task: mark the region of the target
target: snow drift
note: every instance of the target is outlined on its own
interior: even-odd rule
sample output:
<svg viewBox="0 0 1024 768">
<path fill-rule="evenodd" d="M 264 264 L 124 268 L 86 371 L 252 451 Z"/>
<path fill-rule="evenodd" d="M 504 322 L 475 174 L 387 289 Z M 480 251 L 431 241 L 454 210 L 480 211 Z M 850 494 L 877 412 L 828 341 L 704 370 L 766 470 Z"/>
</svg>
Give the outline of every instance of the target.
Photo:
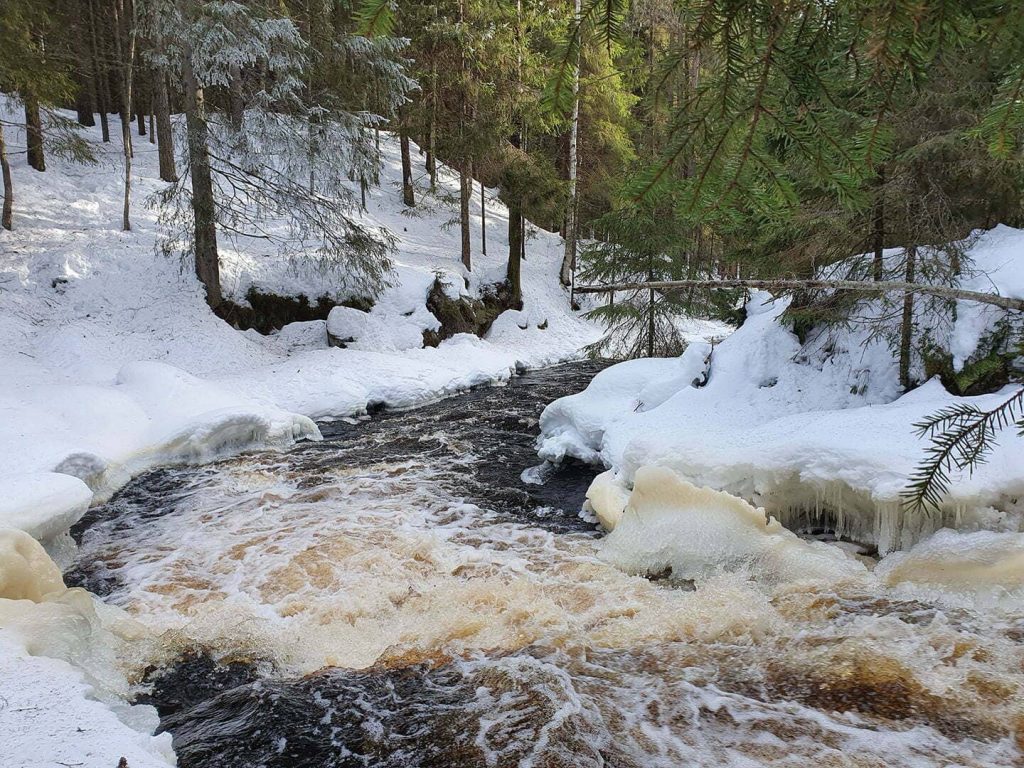
<svg viewBox="0 0 1024 768">
<path fill-rule="evenodd" d="M 896 361 L 887 344 L 859 328 L 832 334 L 818 333 L 802 344 L 780 318 L 789 303 L 759 291 L 750 297 L 745 324 L 717 346 L 691 345 L 681 358 L 629 361 L 602 371 L 584 392 L 555 401 L 542 413 L 539 454 L 554 463 L 568 456 L 609 467 L 614 473 L 598 478 L 590 494 L 595 510 L 603 503 L 596 497 L 624 497 L 642 465 L 667 466 L 695 485 L 726 491 L 764 508 L 792 530 L 827 528 L 844 537 L 876 544 L 882 553 L 910 546 L 941 528 L 1019 530 L 1023 519 L 1019 499 L 1024 497 L 1024 441 L 1007 430 L 987 463 L 972 473 L 954 475 L 949 497 L 941 510 L 930 514 L 909 514 L 899 500 L 927 445 L 916 436 L 914 424 L 943 407 L 966 402 L 988 410 L 1004 400 L 1014 389 L 971 398 L 954 397 L 935 379 L 901 396 Z M 1019 288 L 1024 232 L 999 227 L 979 237 L 971 249 L 976 266 L 987 273 L 991 284 L 1012 295 Z M 961 363 L 985 333 L 976 307 L 964 307 L 949 335 Z"/>
</svg>

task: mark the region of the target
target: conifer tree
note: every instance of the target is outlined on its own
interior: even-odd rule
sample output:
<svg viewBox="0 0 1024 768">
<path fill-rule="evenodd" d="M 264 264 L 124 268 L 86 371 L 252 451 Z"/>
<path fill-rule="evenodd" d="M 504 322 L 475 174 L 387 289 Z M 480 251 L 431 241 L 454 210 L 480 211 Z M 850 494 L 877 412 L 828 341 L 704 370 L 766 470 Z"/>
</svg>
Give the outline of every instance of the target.
<svg viewBox="0 0 1024 768">
<path fill-rule="evenodd" d="M 219 0 L 177 2 L 149 0 L 147 33 L 164 41 L 169 67 L 181 84 L 186 106 L 188 173 L 161 195 L 163 222 L 173 234 L 169 242 L 186 242 L 186 253 L 193 252 L 197 274 L 214 309 L 221 303 L 217 238 L 259 238 L 273 244 L 283 257 L 302 256 L 324 269 L 337 269 L 352 292 L 374 295 L 388 279 L 393 235 L 365 227 L 351 216 L 357 204 L 350 180 L 374 172 L 379 161 L 367 131 L 380 120 L 379 113 L 352 110 L 343 95 L 313 79 L 315 54 L 293 18 Z M 414 84 L 401 72 L 401 42 L 390 38 L 371 40 L 343 33 L 331 40 L 332 57 L 343 56 L 354 75 L 373 82 L 378 87 L 378 102 L 393 112 Z"/>
</svg>

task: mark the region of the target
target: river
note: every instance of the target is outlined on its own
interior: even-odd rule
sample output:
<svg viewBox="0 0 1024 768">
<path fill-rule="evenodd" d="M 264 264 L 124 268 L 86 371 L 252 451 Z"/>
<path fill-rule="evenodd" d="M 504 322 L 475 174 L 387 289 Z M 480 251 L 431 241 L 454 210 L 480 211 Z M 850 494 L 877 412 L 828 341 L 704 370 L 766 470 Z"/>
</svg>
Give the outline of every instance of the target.
<svg viewBox="0 0 1024 768">
<path fill-rule="evenodd" d="M 417 409 L 322 424 L 325 440 L 282 452 L 255 452 L 201 467 L 165 468 L 139 477 L 73 529 L 81 550 L 65 578 L 125 610 L 148 630 L 123 661 L 139 688 L 139 700 L 157 705 L 183 768 L 394 766 L 940 766 L 1001 766 L 1018 764 L 1024 723 L 1024 610 L 901 596 L 874 583 L 769 585 L 748 576 L 722 574 L 695 585 L 623 573 L 600 558 L 601 531 L 578 513 L 594 469 L 578 465 L 534 471 L 537 418 L 547 401 L 583 388 L 602 364 L 577 363 L 526 374 L 504 387 L 484 388 Z"/>
</svg>

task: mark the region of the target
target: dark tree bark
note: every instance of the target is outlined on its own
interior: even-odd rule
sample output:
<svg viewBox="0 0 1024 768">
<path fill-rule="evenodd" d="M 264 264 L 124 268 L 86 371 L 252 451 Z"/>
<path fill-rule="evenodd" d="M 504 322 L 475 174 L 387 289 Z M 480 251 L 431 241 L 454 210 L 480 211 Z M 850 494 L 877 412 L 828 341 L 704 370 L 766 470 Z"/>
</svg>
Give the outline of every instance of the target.
<svg viewBox="0 0 1024 768">
<path fill-rule="evenodd" d="M 98 108 L 95 56 L 93 45 L 91 11 L 87 2 L 82 2 L 79 9 L 82 14 L 77 26 L 77 39 L 76 51 L 78 58 L 78 69 L 77 74 L 79 86 L 78 97 L 76 101 L 79 123 L 88 127 L 95 126 L 95 114 Z"/>
<path fill-rule="evenodd" d="M 3 190 L 3 198 L 2 215 L 0 215 L 0 226 L 9 231 L 13 228 L 12 218 L 13 202 L 14 198 L 12 174 L 6 151 L 2 122 L 0 122 L 0 172 L 2 172 Z"/>
<path fill-rule="evenodd" d="M 487 256 L 486 235 L 486 213 L 485 190 L 482 180 L 480 183 L 481 221 L 481 249 L 482 255 Z"/>
<path fill-rule="evenodd" d="M 509 201 L 508 238 L 508 259 L 506 277 L 511 289 L 513 303 L 517 308 L 521 308 L 522 300 L 521 269 L 521 263 L 523 232 L 523 221 L 520 211 L 519 201 L 515 199 Z"/>
<path fill-rule="evenodd" d="M 414 207 L 415 201 L 412 173 L 410 146 L 410 141 L 407 133 L 404 127 L 400 127 L 399 133 L 401 152 L 403 204 L 409 207 Z"/>
<path fill-rule="evenodd" d="M 95 92 L 95 86 L 92 74 L 92 58 L 89 46 L 89 37 L 83 24 L 80 20 L 76 25 L 76 42 L 77 66 L 75 74 L 76 86 L 76 96 L 75 100 L 78 124 L 89 127 L 95 126 L 95 106 L 94 102 Z"/>
<path fill-rule="evenodd" d="M 43 145 L 43 135 L 40 108 L 38 100 L 30 90 L 24 94 L 24 105 L 27 143 L 27 159 L 30 166 L 40 172 L 45 171 L 45 159 Z"/>
<path fill-rule="evenodd" d="M 173 131 L 172 130 L 166 73 L 161 69 L 154 70 L 156 129 L 158 148 L 159 170 L 160 178 L 164 181 L 173 182 L 178 179 L 175 166 Z"/>
<path fill-rule="evenodd" d="M 430 184 L 430 189 L 433 193 L 436 189 L 437 174 L 436 167 L 435 142 L 435 128 L 432 114 L 428 124 L 427 147 L 425 161 L 425 168 L 429 174 Z"/>
<path fill-rule="evenodd" d="M 910 364 L 912 348 L 913 324 L 913 291 L 904 291 L 901 327 L 899 368 L 899 378 L 901 386 L 906 390 L 910 387 Z M 907 283 L 913 283 L 915 279 L 916 261 L 916 247 L 911 246 L 906 248 L 905 278 Z"/>
<path fill-rule="evenodd" d="M 206 288 L 207 304 L 215 309 L 222 301 L 216 231 L 216 214 L 208 147 L 208 127 L 206 119 L 203 89 L 196 79 L 186 52 L 182 75 L 185 93 L 185 108 L 194 223 L 195 273 Z"/>
<path fill-rule="evenodd" d="M 112 32 L 117 65 L 116 67 L 119 109 L 122 139 L 126 161 L 126 185 L 130 177 L 130 159 L 133 153 L 131 131 L 132 116 L 131 105 L 131 82 L 132 60 L 134 56 L 134 38 L 129 44 L 124 39 L 129 34 L 134 35 L 134 26 L 130 34 L 126 27 L 130 24 L 125 18 L 124 0 L 115 0 L 113 8 L 114 25 Z M 126 57 L 125 50 L 126 46 L 130 49 Z"/>
<path fill-rule="evenodd" d="M 876 282 L 884 279 L 884 228 L 885 223 L 884 212 L 884 166 L 879 166 L 874 204 L 873 241 L 874 248 L 873 265 L 873 277 Z"/>
<path fill-rule="evenodd" d="M 97 10 L 95 0 L 89 0 L 89 6 L 88 10 L 91 42 L 93 82 L 95 86 L 97 107 L 99 112 L 102 136 L 103 142 L 108 143 L 110 139 L 108 116 L 110 105 L 109 83 L 107 69 L 101 65 L 104 53 L 100 46 L 100 40 L 98 29 L 100 25 L 97 16 Z"/>
<path fill-rule="evenodd" d="M 460 219 L 461 241 L 461 261 L 468 271 L 472 269 L 471 256 L 471 240 L 469 210 L 472 187 L 472 162 L 468 160 L 460 171 Z"/>
<path fill-rule="evenodd" d="M 136 100 L 136 113 L 138 134 L 141 138 L 147 135 L 146 124 L 146 115 L 142 107 L 143 99 L 138 97 Z"/>
<path fill-rule="evenodd" d="M 430 97 L 431 108 L 429 113 L 426 161 L 426 169 L 429 173 L 431 193 L 436 191 L 437 179 L 436 140 L 436 121 L 437 99 L 433 84 L 436 83 L 436 63 L 431 63 L 432 83 Z"/>
</svg>

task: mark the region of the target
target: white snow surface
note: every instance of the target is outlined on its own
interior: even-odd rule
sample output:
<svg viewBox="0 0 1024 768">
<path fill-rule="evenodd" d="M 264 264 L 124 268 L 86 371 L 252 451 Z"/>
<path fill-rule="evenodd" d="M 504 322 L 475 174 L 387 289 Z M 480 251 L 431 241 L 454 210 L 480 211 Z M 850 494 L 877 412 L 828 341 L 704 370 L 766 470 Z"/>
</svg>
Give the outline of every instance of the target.
<svg viewBox="0 0 1024 768">
<path fill-rule="evenodd" d="M 542 414 L 539 454 L 554 463 L 568 456 L 611 468 L 591 489 L 592 500 L 619 506 L 601 516 L 616 521 L 638 470 L 646 465 L 666 466 L 690 483 L 728 492 L 766 509 L 790 528 L 809 528 L 825 520 L 849 538 L 876 543 L 882 552 L 908 547 L 940 528 L 1017 530 L 1022 526 L 1019 499 L 1024 492 L 1024 441 L 1011 428 L 1002 433 L 990 459 L 971 473 L 954 474 L 947 503 L 940 513 L 914 515 L 901 508 L 900 497 L 929 444 L 917 436 L 914 424 L 944 407 L 964 402 L 989 410 L 1015 392 L 1015 387 L 981 397 L 961 398 L 950 395 L 936 378 L 901 396 L 897 362 L 885 341 L 869 339 L 864 330 L 812 337 L 803 345 L 779 318 L 788 303 L 762 292 L 751 295 L 745 324 L 713 349 L 693 343 L 680 358 L 627 361 L 600 372 L 584 392 L 554 401 Z M 1001 226 L 977 236 L 970 250 L 978 275 L 970 287 L 1024 297 L 1024 231 Z M 998 316 L 969 302 L 958 302 L 958 318 L 950 332 L 950 342 L 961 363 L 972 354 L 977 343 Z"/>
<path fill-rule="evenodd" d="M 458 229 L 446 225 L 457 213 L 442 197 L 426 195 L 424 174 L 418 174 L 418 207 L 409 215 L 400 200 L 400 156 L 396 140 L 383 136 L 385 160 L 380 187 L 369 190 L 365 224 L 389 229 L 398 239 L 393 280 L 369 313 L 341 309 L 331 322 L 361 322 L 358 342 L 346 349 L 328 348 L 324 321 L 296 323 L 268 336 L 233 329 L 209 311 L 190 268 L 156 250 L 157 222 L 144 200 L 159 188 L 155 147 L 135 137 L 133 230 L 120 231 L 121 165 L 118 142 L 102 145 L 97 129 L 85 129 L 101 161 L 93 168 L 49 158 L 45 174 L 29 169 L 20 155 L 12 154 L 16 198 L 14 232 L 0 232 L 0 326 L 0 486 L 8 500 L 0 509 L 0 525 L 15 525 L 48 538 L 73 515 L 57 509 L 49 526 L 43 512 L 68 483 L 47 485 L 39 473 L 58 471 L 81 478 L 101 497 L 132 475 L 158 463 L 201 460 L 252 445 L 283 445 L 319 434 L 310 418 L 340 417 L 360 412 L 370 403 L 404 408 L 485 382 L 508 380 L 518 366 L 537 367 L 573 357 L 601 334 L 598 328 L 569 310 L 567 294 L 556 281 L 562 246 L 558 236 L 532 228 L 523 269 L 524 308 L 499 317 L 486 340 L 460 334 L 435 348 L 422 348 L 422 331 L 439 327 L 424 303 L 436 277 L 451 295 L 474 294 L 480 286 L 504 278 L 508 212 L 487 189 L 487 257 L 480 252 L 480 193 L 473 197 L 473 272 L 467 272 L 460 262 Z M 248 289 L 344 299 L 343 277 L 265 254 L 262 240 L 235 244 L 222 240 L 222 283 L 228 296 L 243 303 Z M 440 192 L 449 196 L 457 192 L 457 177 L 443 169 Z M 7 128 L 12 151 L 25 144 L 22 132 Z M 35 473 L 34 486 L 13 478 Z M 36 489 L 35 503 L 25 494 Z M 31 520 L 24 510 L 34 503 Z"/>
<path fill-rule="evenodd" d="M 4 526 L 21 530 L 41 541 L 49 541 L 65 532 L 80 519 L 87 509 L 93 497 L 93 491 L 80 479 L 68 474 L 53 472 L 37 472 L 6 476 L 4 480 L 4 494 L 0 498 L 0 520 Z"/>
<path fill-rule="evenodd" d="M 426 195 L 426 174 L 418 171 L 416 211 L 403 211 L 399 143 L 383 134 L 382 186 L 369 190 L 364 223 L 388 229 L 398 238 L 391 283 L 364 318 L 358 342 L 345 349 L 327 347 L 326 321 L 296 323 L 268 336 L 235 330 L 210 312 L 192 268 L 160 253 L 156 212 L 144 202 L 164 185 L 158 180 L 156 147 L 135 136 L 131 232 L 121 231 L 122 160 L 119 139 L 103 146 L 98 129 L 84 129 L 98 154 L 98 166 L 75 165 L 50 156 L 45 174 L 26 166 L 19 110 L 0 99 L 16 194 L 13 231 L 0 230 L 0 454 L 0 528 L 17 529 L 52 544 L 86 509 L 141 471 L 158 464 L 201 461 L 255 446 L 281 447 L 321 436 L 313 420 L 363 412 L 369 404 L 409 407 L 483 383 L 507 381 L 519 367 L 538 367 L 569 359 L 600 337 L 600 329 L 569 309 L 568 295 L 556 279 L 563 249 L 559 236 L 530 227 L 522 271 L 524 307 L 498 317 L 486 339 L 461 334 L 434 348 L 422 348 L 422 331 L 439 327 L 424 301 L 436 278 L 450 295 L 476 295 L 481 286 L 503 279 L 507 252 L 507 209 L 487 190 L 487 255 L 482 254 L 480 193 L 473 195 L 473 271 L 461 266 L 458 228 L 449 225 L 456 215 L 458 176 L 441 168 L 439 196 Z M 53 605 L 0 599 L 17 607 L 17 617 L 0 610 L 0 762 L 5 766 L 56 764 L 114 766 L 123 754 L 132 768 L 166 764 L 173 757 L 145 733 L 156 721 L 126 726 L 108 707 L 118 696 L 91 698 L 94 681 L 82 676 L 88 653 L 65 658 L 59 650 L 11 631 L 12 622 L 46 628 Z M 346 298 L 343 277 L 267 254 L 260 239 L 236 244 L 220 241 L 224 293 L 242 303 L 250 287 L 282 294 Z M 117 119 L 112 116 L 111 136 L 120 137 Z"/>
</svg>

